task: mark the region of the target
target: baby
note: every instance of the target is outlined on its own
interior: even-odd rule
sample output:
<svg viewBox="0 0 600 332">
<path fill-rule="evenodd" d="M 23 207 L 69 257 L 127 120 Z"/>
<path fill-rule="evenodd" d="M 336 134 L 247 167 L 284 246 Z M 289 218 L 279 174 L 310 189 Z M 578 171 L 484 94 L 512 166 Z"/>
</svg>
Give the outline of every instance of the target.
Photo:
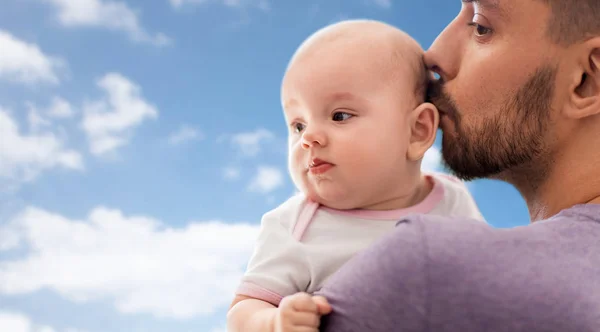
<svg viewBox="0 0 600 332">
<path fill-rule="evenodd" d="M 397 222 L 408 214 L 421 213 L 468 217 L 484 221 L 482 216 L 464 184 L 454 177 L 435 173 L 425 174 L 421 171 L 421 161 L 426 151 L 433 145 L 438 127 L 439 116 L 434 105 L 425 102 L 428 73 L 422 62 L 422 50 L 419 44 L 402 31 L 383 23 L 365 20 L 351 20 L 331 25 L 310 36 L 297 50 L 290 62 L 282 82 L 281 97 L 289 134 L 289 169 L 294 183 L 302 192 L 263 216 L 258 242 L 228 315 L 228 331 L 318 331 L 320 317 L 332 310 L 325 298 L 310 295 L 319 289 L 331 274 L 354 255 L 394 228 Z"/>
</svg>

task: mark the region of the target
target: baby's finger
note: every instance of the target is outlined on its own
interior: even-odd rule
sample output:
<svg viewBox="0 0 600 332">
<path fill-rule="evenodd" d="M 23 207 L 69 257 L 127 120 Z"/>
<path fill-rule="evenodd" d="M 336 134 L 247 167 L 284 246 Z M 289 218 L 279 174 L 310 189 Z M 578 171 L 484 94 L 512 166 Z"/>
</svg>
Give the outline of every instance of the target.
<svg viewBox="0 0 600 332">
<path fill-rule="evenodd" d="M 296 326 L 310 327 L 314 328 L 318 328 L 320 324 L 320 316 L 314 313 L 302 312 L 296 312 L 290 319 L 292 324 Z"/>
<path fill-rule="evenodd" d="M 300 327 L 296 327 L 292 330 L 295 332 L 319 332 L 318 328 L 316 327 L 298 326 Z"/>
<path fill-rule="evenodd" d="M 326 298 L 322 296 L 313 296 L 313 301 L 317 306 L 319 315 L 324 315 L 329 314 L 332 310 L 331 306 L 328 302 Z"/>
<path fill-rule="evenodd" d="M 321 315 L 325 315 L 330 313 L 332 310 L 331 306 L 328 302 L 326 298 L 322 296 L 313 296 L 313 300 L 317 305 L 318 309 L 318 313 Z"/>
<path fill-rule="evenodd" d="M 291 299 L 291 304 L 293 309 L 297 311 L 304 312 L 314 313 L 318 313 L 318 309 L 317 305 L 309 294 L 303 293 L 300 293 L 293 295 L 293 299 Z"/>
</svg>

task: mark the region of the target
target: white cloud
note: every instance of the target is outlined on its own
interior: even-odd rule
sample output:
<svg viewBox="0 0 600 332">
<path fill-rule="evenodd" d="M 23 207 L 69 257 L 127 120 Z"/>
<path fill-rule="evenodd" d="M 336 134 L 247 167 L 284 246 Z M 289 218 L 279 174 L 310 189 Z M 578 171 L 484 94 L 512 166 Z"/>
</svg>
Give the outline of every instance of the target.
<svg viewBox="0 0 600 332">
<path fill-rule="evenodd" d="M 55 84 L 59 83 L 59 78 L 57 72 L 64 64 L 63 60 L 44 54 L 37 45 L 20 40 L 15 37 L 6 31 L 0 30 L 0 70 L 0 79 L 27 84 L 42 83 L 50 83 Z"/>
<path fill-rule="evenodd" d="M 54 328 L 47 326 L 36 324 L 33 323 L 29 317 L 23 314 L 14 312 L 6 311 L 0 311 L 0 328 L 2 328 L 2 331 L 11 332 L 58 332 Z M 76 331 L 72 329 L 68 329 L 63 332 Z"/>
<path fill-rule="evenodd" d="M 34 324 L 29 317 L 21 313 L 14 312 L 8 311 L 0 311 L 0 328 L 2 328 L 2 331 L 11 332 L 56 332 L 59 331 L 49 326 L 42 325 L 38 324 Z M 67 328 L 64 332 L 85 332 L 77 329 Z"/>
<path fill-rule="evenodd" d="M 219 1 L 211 0 L 169 0 L 170 4 L 175 8 L 179 8 L 185 5 L 199 5 L 217 2 L 228 7 L 232 8 L 255 7 L 261 10 L 265 11 L 269 11 L 271 8 L 269 2 L 266 0 L 217 0 Z"/>
<path fill-rule="evenodd" d="M 278 169 L 273 167 L 265 166 L 261 166 L 257 168 L 257 172 L 255 176 L 251 181 L 248 187 L 249 191 L 265 194 L 269 193 L 282 186 L 284 181 L 284 177 L 282 172 Z"/>
<path fill-rule="evenodd" d="M 231 167 L 226 167 L 223 172 L 223 175 L 226 180 L 235 180 L 239 178 L 240 176 L 240 170 L 239 168 Z"/>
<path fill-rule="evenodd" d="M 95 155 L 105 155 L 128 143 L 134 128 L 140 125 L 144 120 L 157 118 L 159 112 L 155 107 L 144 100 L 141 95 L 141 89 L 137 85 L 118 73 L 109 73 L 98 81 L 97 85 L 107 93 L 106 98 L 84 104 L 83 109 L 84 114 L 82 125 L 90 142 L 90 151 Z"/>
<path fill-rule="evenodd" d="M 141 25 L 139 21 L 139 11 L 129 8 L 125 2 L 96 0 L 42 0 L 51 4 L 56 8 L 58 21 L 65 27 L 91 27 L 104 28 L 115 31 L 126 32 L 132 41 L 149 43 L 158 46 L 164 46 L 171 43 L 171 39 L 162 33 L 158 33 L 153 35 L 146 31 Z"/>
<path fill-rule="evenodd" d="M 28 121 L 30 128 L 31 132 L 38 132 L 44 128 L 49 128 L 52 124 L 51 122 L 40 115 L 36 110 L 32 108 L 32 109 L 29 110 L 28 115 Z"/>
<path fill-rule="evenodd" d="M 56 119 L 66 119 L 74 116 L 74 112 L 69 102 L 62 98 L 57 96 L 52 98 L 50 105 L 45 108 L 38 108 L 34 103 L 30 102 L 25 103 L 28 109 L 28 120 L 30 128 L 32 132 L 37 132 L 44 128 L 52 128 L 52 122 L 44 116 Z"/>
<path fill-rule="evenodd" d="M 421 166 L 423 171 L 427 171 L 429 172 L 436 171 L 440 171 L 442 168 L 442 158 L 440 150 L 436 146 L 432 146 L 425 154 L 422 160 Z"/>
<path fill-rule="evenodd" d="M 169 140 L 169 144 L 175 145 L 183 143 L 189 141 L 197 139 L 202 139 L 202 135 L 198 130 L 187 125 L 182 125 L 179 130 L 170 135 Z"/>
<path fill-rule="evenodd" d="M 66 148 L 61 140 L 57 136 L 50 132 L 42 132 L 29 135 L 25 135 L 21 133 L 17 124 L 11 117 L 9 112 L 0 108 L 0 178 L 6 178 L 10 180 L 21 181 L 29 181 L 35 179 L 43 170 L 58 167 L 68 169 L 79 170 L 83 170 L 83 161 L 81 156 L 78 152 Z"/>
<path fill-rule="evenodd" d="M 15 332 L 29 332 L 31 328 L 31 323 L 28 317 L 22 315 L 6 312 L 0 312 L 0 326 L 5 330 Z"/>
<path fill-rule="evenodd" d="M 47 115 L 54 118 L 69 118 L 73 117 L 75 113 L 72 108 L 70 103 L 61 97 L 55 96 L 52 100 L 49 106 L 46 111 Z"/>
<path fill-rule="evenodd" d="M 233 135 L 231 139 L 232 144 L 238 147 L 241 153 L 247 156 L 256 156 L 261 150 L 261 143 L 272 140 L 275 137 L 273 133 L 265 129 L 258 129 L 253 132 L 246 132 Z"/>
<path fill-rule="evenodd" d="M 25 249 L 25 256 L 0 263 L 0 294 L 28 294 L 44 289 L 49 289 L 75 302 L 111 301 L 119 312 L 127 314 L 146 313 L 161 317 L 181 319 L 210 314 L 229 305 L 252 252 L 259 228 L 258 224 L 229 224 L 217 221 L 193 222 L 182 228 L 172 228 L 154 219 L 143 216 L 126 216 L 121 211 L 102 207 L 94 208 L 85 220 L 71 220 L 63 216 L 30 206 L 4 226 L 19 236 L 19 250 Z"/>
<path fill-rule="evenodd" d="M 392 5 L 392 0 L 372 0 L 373 3 L 380 7 L 385 8 L 390 8 Z"/>
<path fill-rule="evenodd" d="M 12 249 L 18 247 L 20 239 L 19 234 L 12 229 L 8 228 L 0 228 L 0 252 Z"/>
</svg>

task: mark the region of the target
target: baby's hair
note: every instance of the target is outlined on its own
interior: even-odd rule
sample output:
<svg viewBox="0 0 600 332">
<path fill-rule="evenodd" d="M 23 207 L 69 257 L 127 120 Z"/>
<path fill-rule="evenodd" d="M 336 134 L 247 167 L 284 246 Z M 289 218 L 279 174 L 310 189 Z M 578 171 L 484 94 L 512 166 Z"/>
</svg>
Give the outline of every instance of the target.
<svg viewBox="0 0 600 332">
<path fill-rule="evenodd" d="M 413 89 L 415 98 L 416 106 L 426 101 L 428 83 L 431 78 L 431 76 L 423 60 L 423 52 L 421 47 L 415 40 L 410 37 L 408 37 L 413 45 L 400 44 L 395 46 L 391 56 L 391 64 L 392 68 L 396 66 L 408 65 L 412 72 L 414 85 Z M 406 79 L 406 77 L 400 77 L 397 71 L 391 71 L 392 77 L 393 80 Z M 394 28 L 395 29 L 404 34 L 401 30 Z"/>
<path fill-rule="evenodd" d="M 356 31 L 341 28 L 345 25 L 355 25 L 362 26 L 358 33 L 368 31 L 375 28 L 382 38 L 389 38 L 387 43 L 391 50 L 388 61 L 382 61 L 381 63 L 385 77 L 381 78 L 387 80 L 392 84 L 408 79 L 411 79 L 414 85 L 415 106 L 425 101 L 426 97 L 428 80 L 429 80 L 428 72 L 423 62 L 423 50 L 419 43 L 402 30 L 383 22 L 367 19 L 353 19 L 332 24 L 320 29 L 304 41 L 298 48 L 288 63 L 286 71 L 288 70 L 292 62 L 305 50 L 312 47 L 316 41 L 328 43 L 333 42 L 346 42 L 352 40 Z M 410 67 L 412 77 L 403 77 L 403 70 L 393 70 L 396 68 L 400 68 L 407 65 Z M 367 37 L 365 44 L 370 42 L 377 43 L 382 41 L 378 38 L 368 39 Z M 372 47 L 369 45 L 363 45 L 363 47 Z"/>
</svg>

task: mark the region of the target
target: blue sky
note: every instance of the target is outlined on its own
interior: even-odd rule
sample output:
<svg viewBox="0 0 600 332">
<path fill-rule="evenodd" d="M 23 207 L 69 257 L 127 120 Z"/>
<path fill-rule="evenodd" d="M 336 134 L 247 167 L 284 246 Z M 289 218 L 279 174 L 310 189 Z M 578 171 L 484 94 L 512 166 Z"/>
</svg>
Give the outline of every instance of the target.
<svg viewBox="0 0 600 332">
<path fill-rule="evenodd" d="M 350 18 L 371 18 L 391 23 L 408 32 L 426 49 L 460 8 L 460 1 L 435 0 L 427 1 L 349 0 L 340 1 L 202 0 L 109 1 L 105 0 L 4 0 L 0 14 L 0 330 L 13 332 L 224 331 L 225 311 L 251 252 L 261 215 L 285 200 L 295 190 L 286 172 L 286 131 L 279 102 L 279 85 L 288 59 L 305 37 L 329 23 Z M 469 184 L 486 219 L 497 228 L 528 224 L 527 209 L 517 192 L 507 184 L 485 180 Z M 427 168 L 439 167 L 435 148 L 428 155 Z"/>
</svg>

